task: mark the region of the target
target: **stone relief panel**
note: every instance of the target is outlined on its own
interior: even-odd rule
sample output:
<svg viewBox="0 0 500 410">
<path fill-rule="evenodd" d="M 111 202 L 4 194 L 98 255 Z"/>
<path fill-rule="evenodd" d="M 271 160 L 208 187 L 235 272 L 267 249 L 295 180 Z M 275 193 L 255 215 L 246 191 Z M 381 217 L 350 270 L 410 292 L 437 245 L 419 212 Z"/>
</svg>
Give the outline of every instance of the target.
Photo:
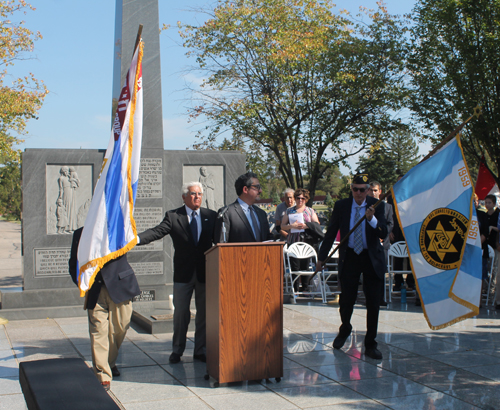
<svg viewBox="0 0 500 410">
<path fill-rule="evenodd" d="M 93 165 L 78 165 L 46 165 L 46 208 L 47 234 L 70 234 L 84 224 L 88 211 L 92 197 L 93 179 Z"/>
<path fill-rule="evenodd" d="M 224 174 L 224 168 L 222 165 L 218 166 L 210 165 L 211 166 L 199 165 L 194 166 L 190 165 L 183 165 L 183 183 L 198 181 L 202 184 L 204 192 L 202 206 L 216 211 L 225 205 Z"/>
</svg>

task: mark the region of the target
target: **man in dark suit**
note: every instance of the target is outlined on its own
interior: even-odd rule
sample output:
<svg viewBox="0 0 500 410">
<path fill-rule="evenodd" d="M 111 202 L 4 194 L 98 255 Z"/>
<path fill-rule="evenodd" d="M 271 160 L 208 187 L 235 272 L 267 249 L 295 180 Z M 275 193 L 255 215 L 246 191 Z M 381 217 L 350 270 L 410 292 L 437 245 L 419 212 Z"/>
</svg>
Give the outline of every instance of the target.
<svg viewBox="0 0 500 410">
<path fill-rule="evenodd" d="M 262 191 L 257 175 L 251 172 L 239 176 L 235 183 L 235 187 L 238 198 L 235 202 L 224 208 L 220 209 L 215 228 L 215 238 L 218 243 L 225 242 L 259 242 L 274 239 L 270 231 L 266 212 L 253 205 Z"/>
<path fill-rule="evenodd" d="M 385 257 L 385 263 L 387 266 L 388 260 L 388 253 L 391 245 L 389 236 L 393 229 L 394 224 L 393 219 L 393 209 L 392 205 L 386 202 L 382 202 L 379 206 L 384 206 L 384 215 L 386 220 L 388 233 L 386 237 L 381 241 L 383 245 L 384 249 Z M 370 184 L 370 189 L 368 195 L 378 200 L 380 199 L 381 192 L 381 184 L 377 181 L 371 181 Z M 382 287 L 382 295 L 381 306 L 387 306 L 387 303 L 384 298 L 386 292 L 385 285 L 385 280 Z"/>
<path fill-rule="evenodd" d="M 366 214 L 366 218 L 344 243 L 339 250 L 339 264 L 338 268 L 341 291 L 339 303 L 342 323 L 338 336 L 334 339 L 333 347 L 337 349 L 341 348 L 351 333 L 352 327 L 350 322 L 357 296 L 358 287 L 361 273 L 363 273 L 363 290 L 366 298 L 367 316 L 367 332 L 365 338 L 365 355 L 374 359 L 382 360 L 382 354 L 377 348 L 376 340 L 380 302 L 382 295 L 381 288 L 386 270 L 384 250 L 380 240 L 387 236 L 387 226 L 384 214 L 384 207 L 372 208 L 377 200 L 371 197 L 367 197 L 369 187 L 367 175 L 356 175 L 351 186 L 352 197 L 338 201 L 335 204 L 329 227 L 319 252 L 317 270 L 321 270 L 339 230 L 342 240 L 362 216 Z"/>
<path fill-rule="evenodd" d="M 132 298 L 141 293 L 135 274 L 127 260 L 127 256 L 123 255 L 106 263 L 97 274 L 91 287 L 88 291 L 86 297 L 86 308 L 88 313 L 93 369 L 98 379 L 106 390 L 109 390 L 112 377 L 117 377 L 121 374 L 116 366 L 116 361 L 119 349 L 124 339 L 129 326 L 132 314 Z M 73 281 L 78 287 L 77 255 L 78 247 L 83 229 L 82 227 L 74 231 L 69 263 L 69 270 Z"/>
<path fill-rule="evenodd" d="M 173 292 L 174 314 L 174 332 L 172 344 L 172 352 L 169 359 L 170 363 L 179 363 L 186 346 L 186 336 L 191 317 L 190 306 L 192 295 L 194 290 L 196 307 L 194 359 L 206 362 L 206 307 L 205 278 L 205 257 L 204 252 L 212 247 L 214 228 L 217 212 L 205 208 L 201 208 L 203 192 L 202 184 L 198 182 L 191 182 L 182 186 L 182 197 L 185 205 L 179 208 L 167 212 L 162 222 L 157 226 L 139 234 L 139 246 L 144 245 L 170 234 L 174 247 L 174 288 Z"/>
</svg>

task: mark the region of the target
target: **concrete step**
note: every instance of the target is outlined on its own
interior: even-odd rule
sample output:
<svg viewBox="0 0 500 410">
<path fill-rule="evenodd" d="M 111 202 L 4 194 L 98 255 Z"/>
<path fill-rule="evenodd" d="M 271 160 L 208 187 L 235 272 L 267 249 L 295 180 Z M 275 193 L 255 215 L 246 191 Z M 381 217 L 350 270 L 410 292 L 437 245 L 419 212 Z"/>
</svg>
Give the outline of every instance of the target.
<svg viewBox="0 0 500 410">
<path fill-rule="evenodd" d="M 78 306 L 68 306 L 46 307 L 25 308 L 5 309 L 0 309 L 0 317 L 10 321 L 15 320 L 25 320 L 36 319 L 55 318 L 74 317 L 87 316 L 87 312 L 83 309 L 83 305 Z"/>
</svg>

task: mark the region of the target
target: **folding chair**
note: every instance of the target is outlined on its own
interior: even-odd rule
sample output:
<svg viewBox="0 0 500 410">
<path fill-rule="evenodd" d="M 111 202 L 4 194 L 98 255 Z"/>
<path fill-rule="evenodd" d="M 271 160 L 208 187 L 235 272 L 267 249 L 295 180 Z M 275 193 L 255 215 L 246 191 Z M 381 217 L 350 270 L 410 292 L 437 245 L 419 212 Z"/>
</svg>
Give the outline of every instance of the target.
<svg viewBox="0 0 500 410">
<path fill-rule="evenodd" d="M 405 241 L 400 241 L 391 245 L 389 249 L 388 256 L 388 266 L 387 270 L 389 278 L 389 302 L 392 302 L 393 284 L 393 280 L 394 274 L 410 274 L 412 273 L 411 269 L 407 270 L 394 270 L 394 260 L 397 258 L 407 258 L 408 254 L 407 247 Z"/>
<path fill-rule="evenodd" d="M 324 294 L 324 298 L 323 303 L 327 303 L 327 297 L 340 294 L 338 283 L 338 269 L 339 253 L 338 249 L 332 256 L 329 262 L 325 264 L 323 271 L 321 272 L 323 285 Z M 336 248 L 339 243 L 335 241 L 330 251 Z M 333 291 L 330 289 L 338 289 Z"/>
<path fill-rule="evenodd" d="M 290 273 L 290 269 L 287 262 L 288 261 L 287 257 L 288 251 L 288 245 L 286 242 L 283 247 L 283 251 L 284 273 L 284 295 L 292 295 L 293 293 L 293 288 Z"/>
<path fill-rule="evenodd" d="M 309 291 L 311 290 L 295 291 L 294 283 L 302 276 L 310 276 L 314 274 L 314 270 L 309 269 L 307 270 L 292 270 L 290 262 L 290 258 L 295 258 L 300 260 L 312 258 L 312 261 L 315 267 L 317 263 L 317 256 L 316 252 L 312 246 L 302 242 L 296 242 L 288 246 L 286 258 L 289 270 L 288 274 L 290 279 L 292 294 L 295 302 L 298 295 L 307 296 L 312 296 L 319 295 L 324 301 L 324 295 L 323 282 L 321 276 L 319 282 L 319 291 Z"/>
</svg>

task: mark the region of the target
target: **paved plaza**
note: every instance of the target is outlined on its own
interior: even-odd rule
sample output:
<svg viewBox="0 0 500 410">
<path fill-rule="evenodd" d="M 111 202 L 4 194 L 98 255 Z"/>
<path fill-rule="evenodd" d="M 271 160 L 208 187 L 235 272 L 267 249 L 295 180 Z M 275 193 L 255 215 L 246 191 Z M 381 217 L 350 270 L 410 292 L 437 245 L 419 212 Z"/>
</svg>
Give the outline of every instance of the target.
<svg viewBox="0 0 500 410">
<path fill-rule="evenodd" d="M 378 341 L 384 359 L 378 362 L 363 355 L 366 308 L 356 304 L 353 320 L 353 333 L 342 350 L 332 350 L 332 343 L 341 322 L 337 306 L 302 300 L 295 305 L 284 305 L 284 376 L 278 384 L 274 379 L 228 384 L 215 388 L 205 378 L 205 364 L 193 361 L 193 333 L 189 334 L 188 348 L 179 364 L 171 365 L 168 361 L 171 345 L 171 334 L 151 335 L 134 326 L 129 330 L 117 363 L 122 375 L 112 381 L 110 394 L 122 408 L 129 410 L 184 409 L 248 410 L 311 409 L 323 410 L 366 409 L 500 409 L 500 317 L 496 310 L 481 309 L 480 317 L 464 321 L 439 331 L 430 330 L 419 307 L 395 303 L 381 311 Z M 90 366 L 90 345 L 86 317 L 74 318 L 12 321 L 0 327 L 0 410 L 20 410 L 26 408 L 18 379 L 18 362 L 54 358 L 82 357 Z M 10 287 L 17 284 L 15 277 L 9 273 L 0 278 L 9 277 Z M 12 258 L 0 252 L 0 262 Z M 0 221 L 0 237 L 6 224 Z"/>
</svg>

